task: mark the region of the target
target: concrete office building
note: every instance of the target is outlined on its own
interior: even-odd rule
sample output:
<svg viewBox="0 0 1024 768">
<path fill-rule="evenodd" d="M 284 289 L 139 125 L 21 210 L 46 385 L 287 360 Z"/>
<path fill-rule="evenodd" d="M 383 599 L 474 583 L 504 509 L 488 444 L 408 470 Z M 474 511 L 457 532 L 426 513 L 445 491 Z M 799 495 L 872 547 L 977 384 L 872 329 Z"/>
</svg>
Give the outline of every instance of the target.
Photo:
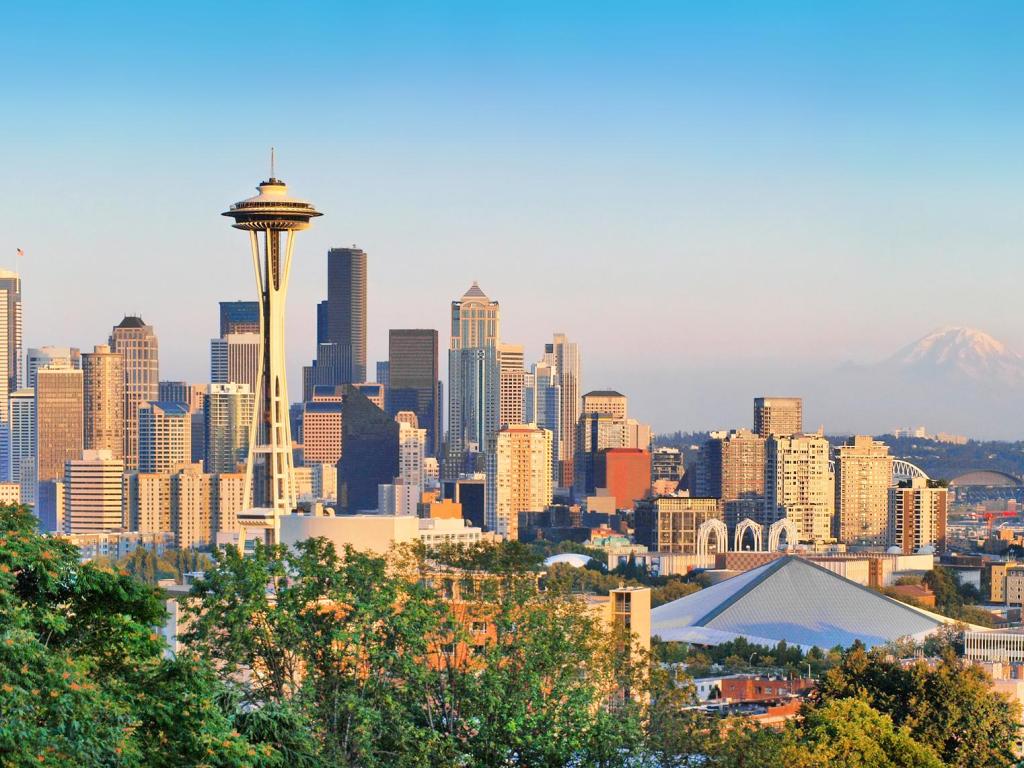
<svg viewBox="0 0 1024 768">
<path fill-rule="evenodd" d="M 258 334 L 260 330 L 260 316 L 259 303 L 255 301 L 221 301 L 219 305 L 219 336 L 223 338 L 230 334 Z"/>
<path fill-rule="evenodd" d="M 651 551 L 692 555 L 697 554 L 697 532 L 702 524 L 711 519 L 721 519 L 721 501 L 714 498 L 678 496 L 641 500 L 635 507 L 635 537 L 637 543 L 648 547 Z M 713 537 L 709 541 L 711 550 L 717 545 L 717 539 Z"/>
<path fill-rule="evenodd" d="M 63 480 L 65 463 L 81 457 L 83 446 L 83 413 L 84 403 L 82 371 L 59 363 L 36 370 L 36 396 L 34 400 L 34 417 L 36 441 L 35 454 L 37 461 L 37 478 L 38 482 Z"/>
<path fill-rule="evenodd" d="M 35 459 L 36 441 L 35 418 L 35 392 L 31 389 L 21 389 L 12 393 L 9 400 L 10 446 L 10 479 L 20 484 L 21 490 L 21 503 L 35 505 L 37 492 L 36 485 L 37 481 Z"/>
<path fill-rule="evenodd" d="M 597 489 L 596 472 L 597 458 L 600 451 L 612 448 L 625 448 L 649 450 L 651 442 L 651 432 L 650 427 L 628 417 L 627 398 L 619 392 L 606 390 L 587 393 L 583 397 L 582 406 L 583 410 L 576 428 L 574 486 L 574 493 L 577 498 L 593 495 Z"/>
<path fill-rule="evenodd" d="M 438 332 L 433 329 L 391 329 L 389 333 L 389 357 L 387 367 L 388 382 L 381 382 L 387 386 L 386 409 L 389 415 L 394 416 L 400 411 L 411 411 L 416 414 L 418 424 L 427 432 L 426 452 L 428 456 L 439 456 L 442 440 L 442 411 L 440 399 L 438 348 Z"/>
<path fill-rule="evenodd" d="M 454 479 L 463 473 L 481 471 L 487 455 L 493 455 L 496 437 L 500 422 L 500 371 L 498 359 L 498 348 L 500 341 L 500 308 L 498 302 L 490 300 L 475 281 L 462 297 L 451 303 L 451 338 L 449 354 L 449 422 L 447 452 L 444 470 L 445 478 Z"/>
<path fill-rule="evenodd" d="M 727 432 L 713 432 L 703 447 L 696 485 L 697 495 L 723 499 L 724 520 L 731 531 L 743 519 L 749 518 L 762 525 L 772 522 L 772 515 L 766 514 L 765 497 L 766 439 L 749 430 L 740 429 Z"/>
<path fill-rule="evenodd" d="M 323 464 L 336 465 L 342 454 L 342 430 L 344 414 L 344 385 L 321 385 L 313 388 L 312 400 L 303 404 L 302 426 L 303 446 L 303 465 Z"/>
<path fill-rule="evenodd" d="M 523 391 L 525 370 L 524 365 L 524 353 L 522 345 L 501 343 L 498 347 L 499 375 L 500 379 L 499 388 L 499 423 L 501 427 L 523 423 Z"/>
<path fill-rule="evenodd" d="M 681 451 L 677 448 L 667 447 L 658 447 L 651 452 L 651 482 L 658 480 L 668 480 L 676 482 L 682 479 L 685 470 L 684 461 Z"/>
<path fill-rule="evenodd" d="M 246 476 L 244 472 L 232 472 L 214 475 L 215 507 L 216 514 L 215 533 L 223 534 L 239 532 L 238 515 L 244 508 Z"/>
<path fill-rule="evenodd" d="M 835 450 L 835 534 L 841 543 L 874 546 L 885 546 L 888 538 L 888 507 L 889 489 L 892 484 L 892 471 L 893 459 L 886 444 L 875 440 L 868 436 L 856 436 Z"/>
<path fill-rule="evenodd" d="M 139 467 L 139 408 L 146 403 L 157 400 L 159 396 L 159 346 L 153 327 L 145 324 L 141 317 L 127 316 L 113 329 L 109 342 L 110 349 L 122 357 L 125 381 L 124 392 L 124 408 L 125 428 L 124 459 L 127 470 Z"/>
<path fill-rule="evenodd" d="M 545 345 L 543 362 L 551 366 L 557 374 L 560 393 L 561 410 L 560 419 L 560 432 L 556 434 L 561 476 L 557 485 L 566 488 L 573 487 L 574 460 L 576 448 L 576 428 L 581 412 L 582 381 L 581 376 L 581 357 L 577 343 L 569 341 L 565 333 L 555 333 L 552 343 Z"/>
<path fill-rule="evenodd" d="M 619 392 L 611 390 L 596 390 L 584 394 L 582 400 L 582 414 L 597 413 L 606 415 L 616 419 L 626 419 L 628 415 L 628 398 Z"/>
<path fill-rule="evenodd" d="M 552 454 L 552 469 L 553 487 L 563 486 L 562 463 L 562 450 L 566 444 L 561 420 L 563 414 L 562 391 L 559 375 L 553 363 L 540 362 L 534 365 L 531 372 L 524 377 L 523 406 L 523 422 L 551 431 L 553 435 Z"/>
<path fill-rule="evenodd" d="M 123 492 L 124 515 L 130 530 L 149 533 L 168 532 L 172 531 L 170 477 L 169 473 L 142 473 L 132 471 L 124 473 L 122 482 Z"/>
<path fill-rule="evenodd" d="M 834 480 L 829 468 L 829 443 L 825 437 L 818 435 L 774 436 L 766 441 L 765 509 L 768 523 L 787 516 L 796 526 L 799 540 L 803 542 L 820 542 L 832 539 L 832 521 L 835 501 Z"/>
<path fill-rule="evenodd" d="M 908 487 L 893 487 L 888 490 L 888 545 L 899 547 L 904 554 L 916 553 L 923 548 L 930 548 L 937 553 L 945 550 L 948 501 L 948 490 L 924 478 L 913 478 Z"/>
<path fill-rule="evenodd" d="M 171 530 L 175 535 L 176 545 L 179 549 L 208 546 L 214 542 L 214 484 L 211 475 L 203 473 L 201 465 L 196 464 L 188 464 L 172 474 L 170 479 L 171 501 Z"/>
<path fill-rule="evenodd" d="M 754 408 L 753 431 L 763 438 L 774 436 L 786 437 L 801 434 L 803 430 L 802 415 L 802 399 L 797 397 L 759 397 L 754 399 Z"/>
<path fill-rule="evenodd" d="M 83 389 L 84 395 L 84 446 L 86 450 L 108 450 L 114 459 L 123 460 L 125 438 L 124 395 L 125 382 L 122 357 L 107 345 L 95 345 L 93 352 L 82 354 Z"/>
<path fill-rule="evenodd" d="M 255 392 L 258 381 L 260 357 L 260 348 L 261 338 L 258 332 L 253 333 L 231 333 L 225 336 L 211 340 L 210 345 L 211 361 L 210 365 L 211 377 L 210 381 L 214 383 L 233 383 L 249 385 L 250 391 Z"/>
<path fill-rule="evenodd" d="M 625 510 L 632 510 L 635 503 L 647 497 L 651 490 L 651 455 L 649 451 L 638 448 L 613 448 L 599 451 L 595 465 L 595 484 L 597 493 L 614 497 L 616 509 Z"/>
<path fill-rule="evenodd" d="M 402 411 L 395 415 L 395 421 L 399 424 L 398 443 L 399 454 L 397 482 L 400 486 L 400 509 L 398 513 L 415 515 L 425 487 L 424 460 L 425 456 L 426 430 L 419 428 L 415 413 L 410 411 Z"/>
<path fill-rule="evenodd" d="M 191 415 L 186 404 L 174 402 L 165 402 L 153 401 L 138 407 L 138 429 L 139 471 L 143 473 L 169 473 L 182 466 L 191 464 Z"/>
<path fill-rule="evenodd" d="M 530 425 L 513 425 L 498 431 L 495 455 L 489 461 L 487 484 L 487 504 L 485 508 L 485 526 L 501 536 L 514 540 L 518 538 L 518 520 L 520 512 L 541 512 L 551 504 L 553 491 L 551 473 L 551 456 L 553 436 L 550 431 Z"/>
<path fill-rule="evenodd" d="M 69 533 L 84 533 L 124 529 L 122 476 L 124 469 L 123 461 L 107 449 L 83 451 L 81 458 L 70 460 L 65 463 L 64 478 L 64 532 Z"/>
</svg>

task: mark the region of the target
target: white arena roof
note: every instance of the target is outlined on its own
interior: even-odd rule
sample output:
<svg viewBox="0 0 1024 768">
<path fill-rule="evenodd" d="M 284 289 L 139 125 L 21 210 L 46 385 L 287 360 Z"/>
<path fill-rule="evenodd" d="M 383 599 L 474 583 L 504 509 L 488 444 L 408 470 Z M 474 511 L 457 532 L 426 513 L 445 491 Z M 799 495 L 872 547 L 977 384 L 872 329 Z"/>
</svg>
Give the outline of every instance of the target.
<svg viewBox="0 0 1024 768">
<path fill-rule="evenodd" d="M 751 642 L 772 646 L 781 641 L 808 649 L 813 646 L 825 649 L 850 645 L 859 638 L 868 648 L 902 637 L 921 639 L 952 620 L 902 603 L 842 577 L 808 560 L 795 556 L 786 556 L 687 596 L 653 609 L 651 634 L 665 641 L 679 641 L 705 645 L 717 645 L 742 636 Z"/>
</svg>

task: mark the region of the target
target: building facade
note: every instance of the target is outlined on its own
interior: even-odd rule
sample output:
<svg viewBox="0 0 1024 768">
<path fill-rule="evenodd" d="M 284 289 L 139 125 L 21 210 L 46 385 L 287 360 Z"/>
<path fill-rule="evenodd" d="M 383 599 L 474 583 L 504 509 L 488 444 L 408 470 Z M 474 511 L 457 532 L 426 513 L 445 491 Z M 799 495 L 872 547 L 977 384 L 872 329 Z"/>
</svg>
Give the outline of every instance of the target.
<svg viewBox="0 0 1024 768">
<path fill-rule="evenodd" d="M 340 356 L 340 380 L 332 383 L 353 383 L 366 381 L 367 291 L 367 256 L 364 251 L 354 248 L 331 248 L 328 254 L 327 305 L 326 311 L 327 331 L 326 341 L 338 345 Z"/>
<path fill-rule="evenodd" d="M 84 406 L 83 379 L 82 371 L 59 363 L 36 370 L 36 395 L 34 399 L 34 415 L 36 442 L 35 454 L 37 466 L 37 478 L 38 482 L 63 481 L 65 462 L 80 458 L 84 443 L 83 410 Z"/>
<path fill-rule="evenodd" d="M 557 373 L 561 400 L 560 432 L 556 433 L 559 444 L 557 448 L 559 459 L 561 476 L 557 485 L 567 488 L 573 488 L 574 461 L 576 446 L 576 428 L 581 412 L 581 395 L 583 391 L 581 375 L 581 357 L 577 342 L 570 342 L 565 333 L 555 333 L 552 343 L 545 345 L 544 362 L 552 366 Z"/>
<path fill-rule="evenodd" d="M 143 473 L 166 473 L 171 472 L 182 466 L 191 464 L 191 414 L 186 404 L 175 402 L 165 402 L 156 401 L 146 403 L 138 408 L 138 470 Z"/>
<path fill-rule="evenodd" d="M 442 438 L 442 411 L 440 399 L 438 348 L 438 332 L 433 329 L 391 329 L 389 333 L 389 356 L 387 370 L 388 382 L 383 382 L 387 387 L 387 413 L 393 416 L 400 411 L 410 411 L 415 412 L 419 426 L 426 430 L 426 452 L 428 456 L 439 456 Z"/>
<path fill-rule="evenodd" d="M 637 543 L 647 546 L 649 550 L 661 553 L 672 553 L 693 555 L 697 553 L 697 531 L 709 519 L 721 519 L 721 502 L 714 498 L 672 496 L 645 500 L 638 503 L 635 510 L 635 536 Z M 717 544 L 717 540 L 712 537 L 711 542 Z"/>
<path fill-rule="evenodd" d="M 82 457 L 65 462 L 64 481 L 64 532 L 69 533 L 85 533 L 124 529 L 122 476 L 124 469 L 123 461 L 107 449 L 83 451 Z"/>
<path fill-rule="evenodd" d="M 82 354 L 83 389 L 84 395 L 84 446 L 86 450 L 100 450 L 109 451 L 114 459 L 123 460 L 125 439 L 124 394 L 125 381 L 122 357 L 107 345 L 95 345 L 93 352 Z"/>
<path fill-rule="evenodd" d="M 948 490 L 924 478 L 913 478 L 908 486 L 893 487 L 888 490 L 888 545 L 899 547 L 904 554 L 912 554 L 924 548 L 932 548 L 937 552 L 945 550 L 947 512 L 948 506 Z"/>
<path fill-rule="evenodd" d="M 525 369 L 524 364 L 524 353 L 522 345 L 501 343 L 498 347 L 499 375 L 500 380 L 499 389 L 499 423 L 502 428 L 512 424 L 524 424 L 523 413 L 523 393 Z"/>
<path fill-rule="evenodd" d="M 204 397 L 204 437 L 204 468 L 207 473 L 234 473 L 245 465 L 249 444 L 249 434 L 255 403 L 255 394 L 247 383 L 213 383 Z"/>
<path fill-rule="evenodd" d="M 109 342 L 110 350 L 121 355 L 124 374 L 124 415 L 125 423 L 124 458 L 126 468 L 133 469 L 139 466 L 139 410 L 145 403 L 158 400 L 159 394 L 159 346 L 153 327 L 145 324 L 141 317 L 127 316 L 113 329 Z"/>
<path fill-rule="evenodd" d="M 784 517 L 791 519 L 797 528 L 799 540 L 803 542 L 829 541 L 832 537 L 832 522 L 835 498 L 833 477 L 829 468 L 830 447 L 827 439 L 819 435 L 773 436 L 766 442 L 765 508 L 769 523 Z"/>
<path fill-rule="evenodd" d="M 518 519 L 521 512 L 539 512 L 545 510 L 552 502 L 551 456 L 553 436 L 550 431 L 529 425 L 512 425 L 499 431 L 495 454 L 489 462 L 487 482 L 487 504 L 485 508 L 485 526 L 499 535 L 514 540 L 518 538 Z"/>
<path fill-rule="evenodd" d="M 885 546 L 888 539 L 888 505 L 889 489 L 892 484 L 892 471 L 893 459 L 886 444 L 866 436 L 856 436 L 835 450 L 835 535 L 841 543 L 874 546 Z"/>
<path fill-rule="evenodd" d="M 802 408 L 802 399 L 797 397 L 759 397 L 754 399 L 754 408 L 753 431 L 764 439 L 774 435 L 784 437 L 797 435 L 803 433 Z"/>
<path fill-rule="evenodd" d="M 230 383 L 245 384 L 255 393 L 258 382 L 260 358 L 261 338 L 259 333 L 231 333 L 225 336 L 211 340 L 211 383 Z"/>
</svg>

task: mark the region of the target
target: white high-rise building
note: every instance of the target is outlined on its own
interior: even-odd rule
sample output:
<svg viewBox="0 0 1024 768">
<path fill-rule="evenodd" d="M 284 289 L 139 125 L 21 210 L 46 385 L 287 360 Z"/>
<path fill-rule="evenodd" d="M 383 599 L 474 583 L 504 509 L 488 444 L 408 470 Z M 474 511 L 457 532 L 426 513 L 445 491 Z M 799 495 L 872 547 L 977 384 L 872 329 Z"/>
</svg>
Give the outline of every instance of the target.
<svg viewBox="0 0 1024 768">
<path fill-rule="evenodd" d="M 795 436 L 775 436 L 768 439 L 766 444 L 765 507 L 770 522 L 787 516 L 796 526 L 799 540 L 803 542 L 826 541 L 832 539 L 832 520 L 835 500 L 834 477 L 829 467 L 829 441 L 821 435 L 799 435 Z"/>
<path fill-rule="evenodd" d="M 411 411 L 399 411 L 394 419 L 399 423 L 399 471 L 398 480 L 401 486 L 398 514 L 416 515 L 418 505 L 422 497 L 425 484 L 424 464 L 426 440 L 426 430 L 418 427 L 418 421 L 415 413 Z"/>
<path fill-rule="evenodd" d="M 252 392 L 255 392 L 258 382 L 260 355 L 260 335 L 256 333 L 230 333 L 223 337 L 211 340 L 211 383 L 226 383 L 247 384 Z"/>
<path fill-rule="evenodd" d="M 524 351 L 522 345 L 501 343 L 498 347 L 498 357 L 500 372 L 500 406 L 499 422 L 502 427 L 512 424 L 519 424 L 524 423 L 523 414 L 523 395 L 525 370 L 524 363 Z"/>
<path fill-rule="evenodd" d="M 139 465 L 139 471 L 143 473 L 168 473 L 191 463 L 191 416 L 187 404 L 174 402 L 150 402 L 138 407 L 138 436 L 137 441 Z"/>
<path fill-rule="evenodd" d="M 495 455 L 489 462 L 486 492 L 485 525 L 497 534 L 513 540 L 518 537 L 518 516 L 520 512 L 545 510 L 551 503 L 553 493 L 551 471 L 551 459 L 553 436 L 550 431 L 530 425 L 511 425 L 498 433 Z"/>
<path fill-rule="evenodd" d="M 69 533 L 82 533 L 115 530 L 124 528 L 122 476 L 124 468 L 122 460 L 113 456 L 110 450 L 84 450 L 81 459 L 66 461 L 64 473 L 64 532 Z"/>
<path fill-rule="evenodd" d="M 21 389 L 11 394 L 9 402 L 10 428 L 10 480 L 20 483 L 22 504 L 34 505 L 36 501 L 36 483 L 35 446 L 36 442 L 34 405 L 35 394 L 33 389 Z"/>
</svg>

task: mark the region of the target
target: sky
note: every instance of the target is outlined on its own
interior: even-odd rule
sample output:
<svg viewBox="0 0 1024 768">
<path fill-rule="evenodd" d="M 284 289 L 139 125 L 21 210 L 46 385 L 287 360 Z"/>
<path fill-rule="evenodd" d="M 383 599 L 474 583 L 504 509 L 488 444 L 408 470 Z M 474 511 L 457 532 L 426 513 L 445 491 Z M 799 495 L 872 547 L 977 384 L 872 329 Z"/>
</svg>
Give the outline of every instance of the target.
<svg viewBox="0 0 1024 768">
<path fill-rule="evenodd" d="M 5 9 L 0 84 L 6 115 L 0 134 L 0 266 L 11 268 L 21 247 L 26 346 L 101 344 L 124 314 L 141 314 L 160 335 L 162 379 L 204 380 L 219 301 L 254 297 L 246 238 L 218 215 L 268 175 L 269 146 L 277 147 L 277 175 L 326 214 L 298 238 L 288 306 L 289 374 L 293 399 L 301 392 L 300 368 L 314 352 L 315 303 L 325 296 L 327 248 L 357 244 L 369 253 L 369 367 L 386 356 L 389 327 L 437 327 L 446 347 L 449 306 L 474 280 L 502 305 L 502 336 L 536 359 L 554 331 L 564 331 L 582 345 L 585 388 L 616 388 L 631 397 L 631 413 L 662 430 L 711 428 L 749 421 L 750 400 L 774 371 L 812 375 L 849 361 L 874 362 L 941 325 L 972 325 L 1024 350 L 1020 291 L 1024 217 L 1024 5 L 1019 3 L 591 2 L 21 3 Z M 730 402 L 704 396 L 719 378 L 729 378 Z"/>
</svg>

